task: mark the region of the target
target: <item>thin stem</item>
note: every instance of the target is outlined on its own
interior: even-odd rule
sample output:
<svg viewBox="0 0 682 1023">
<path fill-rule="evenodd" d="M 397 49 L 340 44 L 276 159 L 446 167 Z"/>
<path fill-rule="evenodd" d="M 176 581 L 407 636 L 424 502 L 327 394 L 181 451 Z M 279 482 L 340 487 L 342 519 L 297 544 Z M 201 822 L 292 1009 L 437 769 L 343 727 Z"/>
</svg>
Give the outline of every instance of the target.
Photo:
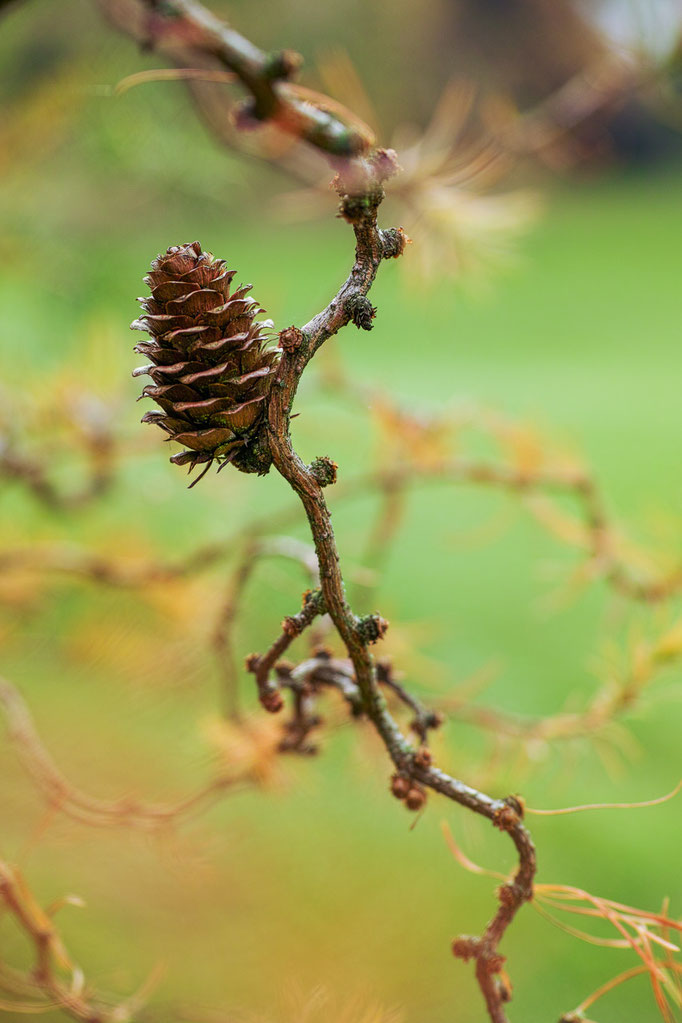
<svg viewBox="0 0 682 1023">
<path fill-rule="evenodd" d="M 292 328 L 280 334 L 283 353 L 269 402 L 268 419 L 270 448 L 274 466 L 300 498 L 307 515 L 319 565 L 321 594 L 327 611 L 349 655 L 361 700 L 362 708 L 380 736 L 397 770 L 481 815 L 510 836 L 518 852 L 519 865 L 513 880 L 499 888 L 499 907 L 480 938 L 458 938 L 452 946 L 456 957 L 475 960 L 477 977 L 492 1023 L 506 1023 L 504 1004 L 510 995 L 500 977 L 504 959 L 496 949 L 521 905 L 532 897 L 536 858 L 531 836 L 522 823 L 522 808 L 516 800 L 495 800 L 418 758 L 389 711 L 378 684 L 376 670 L 369 648 L 389 626 L 379 615 L 357 617 L 347 602 L 330 513 L 322 488 L 334 479 L 322 477 L 315 463 L 307 467 L 293 449 L 289 429 L 291 408 L 300 377 L 310 359 L 326 340 L 354 318 L 353 311 L 368 305 L 366 297 L 383 257 L 396 254 L 385 249 L 384 238 L 390 234 L 377 229 L 377 212 L 382 194 L 375 190 L 363 205 L 351 203 L 340 184 L 342 213 L 352 225 L 356 236 L 356 260 L 349 277 L 328 307 L 300 330 Z"/>
</svg>

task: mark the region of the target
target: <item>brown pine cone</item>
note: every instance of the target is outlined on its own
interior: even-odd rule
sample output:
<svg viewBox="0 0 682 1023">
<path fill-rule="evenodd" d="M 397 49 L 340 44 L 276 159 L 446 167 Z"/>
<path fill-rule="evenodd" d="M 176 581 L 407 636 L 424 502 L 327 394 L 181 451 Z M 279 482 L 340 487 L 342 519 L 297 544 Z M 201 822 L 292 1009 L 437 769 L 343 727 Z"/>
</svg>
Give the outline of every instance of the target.
<svg viewBox="0 0 682 1023">
<path fill-rule="evenodd" d="M 159 425 L 169 438 L 187 449 L 170 457 L 175 464 L 190 466 L 190 471 L 203 462 L 206 467 L 195 482 L 217 461 L 220 468 L 231 462 L 244 472 L 266 472 L 271 462 L 266 444 L 259 434 L 279 351 L 265 347 L 265 328 L 271 324 L 254 322 L 255 315 L 264 311 L 248 294 L 251 284 L 229 291 L 235 272 L 227 270 L 225 262 L 202 250 L 199 242 L 172 247 L 152 261 L 151 271 L 144 279 L 151 289 L 151 297 L 139 299 L 145 314 L 131 324 L 131 328 L 148 332 L 152 339 L 138 343 L 134 349 L 151 359 L 151 363 L 134 371 L 133 376 L 148 374 L 154 382 L 144 387 L 141 397 L 151 397 L 163 411 L 147 411 L 142 421 Z"/>
</svg>

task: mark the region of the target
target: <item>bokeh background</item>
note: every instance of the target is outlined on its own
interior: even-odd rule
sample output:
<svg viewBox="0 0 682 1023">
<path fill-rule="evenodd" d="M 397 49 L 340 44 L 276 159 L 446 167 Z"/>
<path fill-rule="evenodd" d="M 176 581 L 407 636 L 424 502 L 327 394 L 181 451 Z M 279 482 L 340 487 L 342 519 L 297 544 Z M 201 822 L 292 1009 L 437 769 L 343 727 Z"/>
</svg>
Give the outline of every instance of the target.
<svg viewBox="0 0 682 1023">
<path fill-rule="evenodd" d="M 16 566 L 7 551 L 92 551 L 130 563 L 178 559 L 206 541 L 222 541 L 255 515 L 292 507 L 280 478 L 211 473 L 191 492 L 152 430 L 141 426 L 129 324 L 150 258 L 171 244 L 197 239 L 237 269 L 279 328 L 304 321 L 323 306 L 347 273 L 352 243 L 328 196 L 304 222 L 290 194 L 299 184 L 280 169 L 220 146 L 198 119 L 180 82 L 157 82 L 114 96 L 120 78 L 162 64 L 110 28 L 86 0 L 29 0 L 4 14 L 0 35 L 1 431 L 11 450 L 45 466 L 56 487 L 75 492 L 84 478 L 83 432 L 98 425 L 116 436 L 114 483 L 78 508 L 50 509 L 21 480 L 0 476 L 0 638 L 2 672 L 26 698 L 44 740 L 68 779 L 103 799 L 175 800 L 201 783 L 213 764 L 222 686 L 210 636 L 225 595 L 228 563 L 188 579 L 128 589 Z M 417 824 L 387 792 L 389 766 L 378 744 L 361 726 L 324 731 L 319 757 L 283 761 L 264 790 L 235 795 L 176 831 L 150 837 L 125 828 L 91 829 L 47 810 L 8 741 L 0 749 L 0 856 L 17 864 L 45 903 L 74 890 L 88 905 L 62 913 L 64 939 L 95 987 L 126 995 L 160 962 L 167 966 L 150 1006 L 194 1018 L 288 1021 L 384 1018 L 466 1023 L 484 1018 L 471 970 L 453 960 L 448 945 L 457 932 L 478 932 L 494 906 L 491 880 L 469 876 L 452 858 L 440 831 L 444 819 L 472 859 L 501 871 L 514 865 L 507 842 L 464 811 L 433 798 Z M 512 256 L 463 274 L 457 260 L 427 281 L 420 276 L 419 231 L 402 264 L 384 266 L 371 296 L 379 311 L 371 335 L 349 329 L 329 345 L 300 391 L 294 437 L 304 459 L 328 453 L 346 478 L 375 463 L 390 446 L 386 406 L 396 401 L 417 416 L 451 416 L 455 452 L 487 453 L 487 422 L 512 422 L 509 458 L 543 458 L 546 449 L 591 467 L 622 532 L 652 554 L 645 570 L 667 571 L 682 554 L 680 251 L 682 204 L 681 158 L 674 103 L 658 110 L 635 98 L 608 116 L 579 126 L 551 159 L 522 160 L 494 190 L 523 190 L 542 200 L 523 238 L 493 244 Z M 415 490 L 374 599 L 392 625 L 386 645 L 416 693 L 440 699 L 476 678 L 488 680 L 476 702 L 536 716 L 583 707 L 598 688 L 626 672 L 642 642 L 676 625 L 680 599 L 644 608 L 615 595 L 604 581 L 569 589 L 581 553 L 537 523 L 521 496 L 484 488 L 433 486 Z M 465 74 L 482 96 L 532 108 L 615 43 L 637 46 L 643 60 L 670 61 L 681 12 L 675 4 L 593 4 L 589 22 L 564 3 L 337 2 L 214 2 L 213 7 L 262 47 L 293 46 L 305 55 L 312 85 L 325 85 L 325 67 L 352 64 L 386 139 L 419 133 L 454 74 Z M 437 750 L 444 768 L 495 793 L 522 792 L 532 807 L 647 798 L 669 791 L 680 777 L 680 670 L 673 659 L 613 733 L 562 743 L 501 743 L 460 720 L 445 725 Z M 673 916 L 681 914 L 679 802 L 656 808 L 533 820 L 541 876 L 654 910 L 669 895 Z M 514 1019 L 553 1020 L 633 961 L 625 953 L 581 943 L 524 909 L 503 943 L 515 987 Z M 267 645 L 302 589 L 298 569 L 276 562 L 258 568 L 235 633 L 239 656 Z M 377 501 L 372 495 L 336 502 L 330 494 L 341 551 L 360 580 Z M 647 979 L 639 977 L 593 1010 L 602 1023 L 657 1018 Z M 28 954 L 7 920 L 2 922 L 2 956 L 20 964 Z M 483 229 L 462 203 L 463 252 Z M 303 516 L 277 531 L 307 537 Z"/>
</svg>

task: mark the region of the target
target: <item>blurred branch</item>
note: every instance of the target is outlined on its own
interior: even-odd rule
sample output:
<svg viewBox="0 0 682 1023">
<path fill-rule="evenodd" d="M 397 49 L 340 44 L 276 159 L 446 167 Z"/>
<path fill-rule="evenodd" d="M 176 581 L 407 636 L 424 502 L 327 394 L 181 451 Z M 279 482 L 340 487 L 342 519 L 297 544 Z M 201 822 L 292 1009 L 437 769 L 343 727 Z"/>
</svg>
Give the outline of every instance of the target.
<svg viewBox="0 0 682 1023">
<path fill-rule="evenodd" d="M 81 905 L 80 901 L 69 895 L 46 910 L 41 907 L 20 874 L 0 859 L 0 905 L 14 920 L 34 950 L 35 961 L 32 970 L 24 973 L 0 962 L 0 989 L 12 996 L 12 1001 L 0 1004 L 0 1009 L 19 1014 L 45 1013 L 53 1009 L 59 1009 L 74 1019 L 88 1023 L 127 1023 L 135 1018 L 155 981 L 154 975 L 136 995 L 116 1005 L 109 1004 L 108 1000 L 88 990 L 82 971 L 73 962 L 67 952 L 53 921 L 54 914 L 63 905 Z M 65 972 L 69 974 L 68 982 L 60 975 Z M 30 997 L 39 1001 L 27 1001 Z"/>
<path fill-rule="evenodd" d="M 607 683 L 599 689 L 582 712 L 561 712 L 534 718 L 490 707 L 477 706 L 471 703 L 470 694 L 456 695 L 435 701 L 439 710 L 458 720 L 465 721 L 499 735 L 504 735 L 520 740 L 524 743 L 562 741 L 596 736 L 637 705 L 645 691 L 661 671 L 679 662 L 682 657 L 682 626 L 679 622 L 665 630 L 653 640 L 636 642 L 628 653 L 621 679 L 615 670 L 611 669 Z"/>
<path fill-rule="evenodd" d="M 131 797 L 109 802 L 99 799 L 81 791 L 67 780 L 55 764 L 37 732 L 27 705 L 17 689 L 6 680 L 0 679 L 0 706 L 6 718 L 9 736 L 26 771 L 50 806 L 83 824 L 94 826 L 118 826 L 144 830 L 159 830 L 179 823 L 202 812 L 227 795 L 258 783 L 263 777 L 262 765 L 256 760 L 246 762 L 245 766 L 220 771 L 192 794 L 173 804 L 143 803 Z M 276 748 L 276 738 L 273 733 L 272 750 L 265 747 L 261 750 L 263 759 L 267 759 Z M 245 741 L 249 738 L 248 726 L 244 725 L 242 731 Z"/>
<path fill-rule="evenodd" d="M 581 70 L 536 107 L 509 121 L 508 126 L 492 132 L 502 148 L 523 155 L 541 154 L 545 150 L 551 149 L 568 136 L 579 125 L 598 115 L 613 113 L 627 103 L 631 98 L 657 82 L 667 73 L 667 69 L 658 67 L 647 61 L 611 52 Z"/>
<path fill-rule="evenodd" d="M 83 507 L 106 492 L 113 482 L 114 458 L 114 441 L 107 433 L 91 436 L 85 443 L 85 453 L 88 464 L 88 478 L 81 489 L 65 493 L 50 479 L 48 466 L 16 452 L 7 440 L 0 437 L 0 479 L 22 482 L 38 501 L 51 510 L 73 510 Z"/>
<path fill-rule="evenodd" d="M 629 600 L 653 604 L 663 603 L 682 591 L 682 566 L 649 578 L 634 570 L 618 552 L 616 523 L 609 515 L 596 480 L 583 470 L 555 468 L 523 468 L 511 463 L 482 459 L 440 457 L 422 465 L 407 461 L 400 465 L 376 468 L 337 485 L 337 501 L 378 492 L 382 499 L 365 560 L 371 569 L 382 567 L 386 560 L 404 513 L 404 498 L 407 491 L 426 484 L 472 485 L 509 491 L 525 498 L 542 494 L 571 495 L 581 508 L 582 525 L 561 540 L 587 551 L 588 578 L 594 581 L 601 579 Z M 50 572 L 84 578 L 94 583 L 119 587 L 135 587 L 189 577 L 208 570 L 233 555 L 235 548 L 257 536 L 295 522 L 295 505 L 276 513 L 269 513 L 223 540 L 203 545 L 173 563 L 160 560 L 137 561 L 69 547 L 49 546 L 0 550 L 0 572 L 25 571 Z M 535 518 L 551 534 L 556 533 L 555 524 L 564 521 L 555 517 L 550 506 L 528 505 Z"/>
<path fill-rule="evenodd" d="M 288 50 L 267 54 L 216 17 L 195 0 L 171 0 L 161 3 L 156 0 L 99 0 L 101 11 L 122 31 L 136 39 L 147 49 L 159 52 L 169 57 L 180 67 L 204 62 L 207 67 L 219 66 L 235 74 L 250 96 L 250 101 L 242 106 L 235 116 L 239 126 L 268 121 L 285 133 L 303 141 L 334 159 L 356 162 L 359 171 L 362 158 L 373 145 L 373 138 L 329 109 L 329 105 L 320 106 L 304 95 L 302 99 L 288 80 L 299 70 L 302 61 L 298 53 Z"/>
</svg>

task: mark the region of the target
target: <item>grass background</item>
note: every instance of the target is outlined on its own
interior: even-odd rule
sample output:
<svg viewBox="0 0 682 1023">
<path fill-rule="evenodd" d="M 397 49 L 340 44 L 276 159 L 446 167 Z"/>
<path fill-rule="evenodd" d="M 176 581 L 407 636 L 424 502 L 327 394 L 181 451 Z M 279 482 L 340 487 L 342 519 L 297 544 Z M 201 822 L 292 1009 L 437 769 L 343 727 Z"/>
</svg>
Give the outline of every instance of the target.
<svg viewBox="0 0 682 1023">
<path fill-rule="evenodd" d="M 54 29 L 41 3 L 18 10 L 3 27 L 6 129 L 13 148 L 2 165 L 0 295 L 3 405 L 26 449 L 54 457 L 54 473 L 70 483 L 79 470 L 31 414 L 37 403 L 88 389 L 113 404 L 121 432 L 134 448 L 111 494 L 83 513 L 49 515 L 18 486 L 0 483 L 2 545 L 66 541 L 112 553 L 176 557 L 208 539 L 223 537 L 252 514 L 289 503 L 281 481 L 223 473 L 190 492 L 153 438 L 141 435 L 128 324 L 149 258 L 169 244 L 194 238 L 235 265 L 279 326 L 302 322 L 324 304 L 348 269 L 350 238 L 339 221 L 292 227 L 272 218 L 268 195 L 289 184 L 212 145 L 175 87 L 154 85 L 112 102 L 100 87 L 147 62 L 75 4 L 88 47 L 75 37 L 67 64 L 45 62 L 38 80 L 21 67 Z M 66 910 L 62 922 L 69 946 L 94 985 L 126 993 L 160 960 L 168 967 L 154 1003 L 219 1006 L 226 1017 L 301 1020 L 312 991 L 323 985 L 331 999 L 318 1018 L 335 1019 L 352 998 L 398 1008 L 407 1020 L 475 1022 L 484 1016 L 470 971 L 450 958 L 449 942 L 457 932 L 477 932 L 493 909 L 492 882 L 467 875 L 452 861 L 438 828 L 444 818 L 474 859 L 502 871 L 512 866 L 511 851 L 497 833 L 435 798 L 414 830 L 401 806 L 386 795 L 389 766 L 374 740 L 361 729 L 325 734 L 320 758 L 287 764 L 287 781 L 272 791 L 238 796 L 163 841 L 50 820 L 7 744 L 0 748 L 0 853 L 18 863 L 45 902 L 73 889 L 88 901 L 87 911 Z M 520 418 L 583 453 L 603 486 L 609 508 L 635 535 L 662 545 L 672 563 L 681 546 L 679 237 L 682 226 L 682 184 L 677 167 L 660 172 L 616 173 L 547 189 L 545 214 L 521 247 L 519 260 L 481 292 L 443 281 L 429 290 L 410 283 L 409 264 L 384 266 L 371 297 L 379 310 L 372 334 L 347 331 L 331 345 L 348 374 L 420 410 L 482 406 Z M 135 594 L 59 580 L 28 594 L 4 579 L 1 671 L 21 689 L 53 754 L 69 778 L 97 795 L 172 799 L 199 783 L 209 767 L 204 725 L 217 711 L 218 678 L 206 642 L 222 589 L 220 571 L 205 581 Z M 377 597 L 416 691 L 443 693 L 493 660 L 500 666 L 482 701 L 535 715 L 581 704 L 595 688 L 595 658 L 609 641 L 624 649 L 634 627 L 649 634 L 675 618 L 675 606 L 655 613 L 632 608 L 597 585 L 557 613 L 546 600 L 577 558 L 543 533 L 512 497 L 462 488 L 432 487 L 414 495 Z M 530 766 L 512 752 L 492 764 L 488 739 L 462 723 L 445 726 L 440 755 L 444 766 L 467 781 L 484 779 L 494 795 L 521 790 L 533 806 L 653 797 L 670 789 L 680 775 L 680 674 L 673 667 L 626 723 L 633 740 L 629 755 L 605 762 L 593 745 L 538 749 Z M 669 894 L 673 915 L 680 912 L 679 807 L 675 802 L 654 809 L 534 820 L 542 880 L 559 881 L 654 909 Z M 513 1019 L 553 1020 L 630 962 L 627 954 L 585 945 L 551 928 L 527 908 L 504 940 L 516 992 Z M 304 459 L 328 453 L 346 478 L 369 462 L 372 412 L 320 387 L 312 371 L 299 396 L 294 438 Z M 260 649 L 299 598 L 297 573 L 276 565 L 259 571 L 237 634 L 239 650 Z M 351 564 L 361 563 L 372 500 L 333 503 L 341 551 Z M 641 978 L 598 1006 L 602 1023 L 655 1019 L 655 1007 Z M 1 946 L 16 962 L 22 947 L 4 921 Z M 303 520 L 290 532 L 305 539 Z"/>
</svg>

